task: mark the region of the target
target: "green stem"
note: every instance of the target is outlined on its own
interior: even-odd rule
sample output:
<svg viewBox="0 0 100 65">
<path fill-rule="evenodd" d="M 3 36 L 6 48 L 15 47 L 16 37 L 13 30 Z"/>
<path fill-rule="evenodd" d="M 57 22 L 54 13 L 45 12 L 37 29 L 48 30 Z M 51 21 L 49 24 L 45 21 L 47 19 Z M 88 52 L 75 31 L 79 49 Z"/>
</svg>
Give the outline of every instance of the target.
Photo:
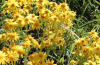
<svg viewBox="0 0 100 65">
<path fill-rule="evenodd" d="M 45 36 L 47 24 L 46 25 L 46 20 L 44 23 L 45 28 L 44 26 L 43 31 L 43 36 L 41 40 L 42 40 L 41 43 L 41 47 L 40 51 L 42 51 L 43 45 L 43 40 Z"/>
<path fill-rule="evenodd" d="M 89 22 L 82 24 L 84 25 L 79 26 L 81 27 L 85 26 L 94 22 L 99 22 L 100 20 L 100 19 L 94 19 L 90 21 L 87 21 Z"/>
<path fill-rule="evenodd" d="M 69 31 L 72 32 L 74 36 L 76 36 L 79 40 L 79 36 L 71 30 L 69 28 L 65 28 Z"/>
<path fill-rule="evenodd" d="M 14 65 L 16 65 L 16 62 L 14 60 Z"/>
<path fill-rule="evenodd" d="M 11 63 L 13 65 L 14 65 L 12 60 Z"/>
<path fill-rule="evenodd" d="M 28 55 L 27 48 L 25 48 L 25 52 L 24 61 L 24 65 L 27 65 L 27 57 Z"/>
<path fill-rule="evenodd" d="M 39 30 L 37 30 L 37 35 L 39 39 Z"/>
<path fill-rule="evenodd" d="M 68 61 L 68 65 L 70 65 L 70 61 L 72 59 L 70 58 L 74 49 L 74 45 L 72 43 L 70 53 L 68 55 L 68 59 L 69 57 Z"/>
<path fill-rule="evenodd" d="M 58 59 L 58 63 L 59 61 L 60 60 L 62 55 L 64 51 L 64 44 L 60 52 L 61 53 Z"/>
</svg>

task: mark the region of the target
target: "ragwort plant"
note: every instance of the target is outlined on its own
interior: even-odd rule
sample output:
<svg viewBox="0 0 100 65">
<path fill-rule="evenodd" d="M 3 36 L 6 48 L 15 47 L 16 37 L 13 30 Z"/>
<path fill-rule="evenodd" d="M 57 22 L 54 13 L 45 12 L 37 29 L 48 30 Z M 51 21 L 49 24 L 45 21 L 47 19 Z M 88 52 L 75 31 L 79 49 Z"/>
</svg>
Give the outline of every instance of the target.
<svg viewBox="0 0 100 65">
<path fill-rule="evenodd" d="M 64 35 L 68 29 L 69 32 L 70 30 L 73 26 L 72 22 L 76 15 L 77 14 L 73 11 L 71 11 L 69 7 L 65 2 L 57 4 L 56 2 L 50 2 L 47 0 L 8 0 L 6 1 L 2 0 L 4 3 L 5 8 L 1 11 L 2 15 L 10 15 L 6 17 L 2 23 L 3 23 L 1 27 L 2 27 L 3 31 L 4 30 L 6 31 L 0 34 L 0 41 L 3 46 L 1 50 L 0 51 L 0 64 L 5 65 L 11 64 L 12 65 L 23 65 L 21 64 L 28 65 L 55 65 L 59 64 L 63 65 L 65 60 L 64 59 L 62 55 L 66 53 L 67 52 L 63 52 L 64 48 L 66 48 L 66 44 L 65 40 Z M 57 48 L 60 48 L 59 52 L 56 51 Z M 57 55 L 58 55 L 57 58 L 53 57 Z"/>
<path fill-rule="evenodd" d="M 12 65 L 100 65 L 100 53 L 98 52 L 100 49 L 100 38 L 98 34 L 95 30 L 93 30 L 87 34 L 86 32 L 89 28 L 90 30 L 90 26 L 87 26 L 86 30 L 84 26 L 94 22 L 95 21 L 99 21 L 99 10 L 96 10 L 95 14 L 97 19 L 86 22 L 81 27 L 77 27 L 80 25 L 80 21 L 84 19 L 81 18 L 86 18 L 88 17 L 83 17 L 85 14 L 86 9 L 91 6 L 92 6 L 92 2 L 89 0 L 88 0 L 89 4 L 90 5 L 87 5 L 83 11 L 82 15 L 81 17 L 77 19 L 77 17 L 75 20 L 76 13 L 69 8 L 70 5 L 71 7 L 71 2 L 77 2 L 78 6 L 79 6 L 78 2 L 75 0 L 70 0 L 60 1 L 56 0 L 56 2 L 51 2 L 47 0 L 6 0 L 8 1 L 2 0 L 0 12 L 2 12 L 0 14 L 2 18 L 0 23 L 1 31 L 3 32 L 0 32 L 0 43 L 2 46 L 0 52 L 0 64 L 5 65 L 11 64 Z M 86 5 L 87 1 L 83 0 L 83 7 Z M 74 28 L 72 22 L 74 19 Z M 95 0 L 96 3 L 99 4 L 98 1 Z M 94 26 L 93 26 L 94 29 L 98 27 Z M 69 4 L 65 3 L 68 2 Z M 84 27 L 84 29 L 81 28 Z M 99 30 L 97 29 L 96 29 L 97 31 Z"/>
</svg>

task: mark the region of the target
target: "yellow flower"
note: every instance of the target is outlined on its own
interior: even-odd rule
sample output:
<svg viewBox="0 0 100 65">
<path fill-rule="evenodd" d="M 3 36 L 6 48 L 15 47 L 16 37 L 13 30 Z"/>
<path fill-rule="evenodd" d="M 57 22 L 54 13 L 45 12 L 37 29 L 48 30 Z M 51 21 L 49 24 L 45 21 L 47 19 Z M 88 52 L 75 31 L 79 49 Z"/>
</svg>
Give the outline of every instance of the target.
<svg viewBox="0 0 100 65">
<path fill-rule="evenodd" d="M 33 65 L 31 61 L 28 61 L 27 65 Z"/>
<path fill-rule="evenodd" d="M 33 39 L 32 42 L 33 46 L 38 49 L 39 47 L 40 49 L 40 46 L 37 40 Z"/>
<path fill-rule="evenodd" d="M 58 37 L 58 35 L 55 39 L 56 44 L 58 45 L 62 45 L 63 46 L 65 42 L 65 41 L 62 37 Z"/>
<path fill-rule="evenodd" d="M 20 6 L 26 5 L 27 3 L 27 1 L 25 0 L 16 0 Z"/>
<path fill-rule="evenodd" d="M 46 59 L 46 54 L 43 52 L 38 52 L 40 53 L 36 53 L 29 55 L 29 60 L 31 61 L 35 61 L 42 60 Z"/>
<path fill-rule="evenodd" d="M 25 26 L 24 18 L 23 17 L 19 17 L 21 18 L 18 18 L 16 22 L 17 22 L 17 25 L 21 27 Z"/>
<path fill-rule="evenodd" d="M 47 60 L 47 64 L 45 65 L 54 65 L 54 61 L 53 58 L 50 62 L 50 60 Z"/>
<path fill-rule="evenodd" d="M 17 50 L 16 49 L 17 44 L 16 46 L 15 43 L 11 43 L 9 46 L 9 48 L 13 51 Z"/>
<path fill-rule="evenodd" d="M 27 17 L 28 18 L 34 22 L 34 20 L 38 19 L 36 18 L 38 17 L 34 14 L 28 14 Z"/>
<path fill-rule="evenodd" d="M 13 32 L 11 33 L 7 33 L 7 40 L 10 41 L 17 41 L 19 38 L 19 34 L 15 33 L 17 32 Z"/>
<path fill-rule="evenodd" d="M 1 42 L 2 40 L 6 40 L 6 34 L 0 34 L 0 38 Z"/>
<path fill-rule="evenodd" d="M 18 11 L 17 11 L 12 15 L 14 16 L 12 16 L 14 20 L 16 20 L 21 17 L 22 19 L 22 16 L 20 12 Z"/>
<path fill-rule="evenodd" d="M 5 64 L 6 58 L 6 54 L 1 51 L 0 52 L 0 64 L 3 63 L 1 64 Z"/>
<path fill-rule="evenodd" d="M 7 7 L 9 11 L 15 12 L 16 11 L 18 6 L 19 6 L 17 2 L 14 0 L 8 0 L 7 2 L 6 0 Z"/>
<path fill-rule="evenodd" d="M 47 57 L 46 54 L 44 52 L 40 52 L 37 54 L 37 58 L 41 60 L 47 59 L 45 58 Z"/>
<path fill-rule="evenodd" d="M 93 48 L 90 46 L 84 46 L 82 49 L 82 50 L 85 56 L 86 55 L 91 55 L 93 51 Z"/>
<path fill-rule="evenodd" d="M 25 24 L 29 24 L 30 18 L 29 17 L 25 17 L 24 20 Z"/>
<path fill-rule="evenodd" d="M 51 33 L 49 36 L 49 39 L 52 43 L 54 41 L 55 33 Z M 49 31 L 49 33 L 50 33 L 50 32 Z"/>
<path fill-rule="evenodd" d="M 51 20 L 50 21 L 54 23 L 60 20 L 56 17 L 58 16 L 53 15 L 55 16 L 51 16 Z"/>
<path fill-rule="evenodd" d="M 30 55 L 29 56 L 29 60 L 32 61 L 34 60 L 35 62 L 37 53 L 35 53 Z"/>
<path fill-rule="evenodd" d="M 15 51 L 8 51 L 7 54 L 7 62 L 9 63 L 14 61 L 14 62 L 18 60 L 19 56 L 17 52 Z"/>
<path fill-rule="evenodd" d="M 24 41 L 31 41 L 32 42 L 33 41 L 33 37 L 30 35 L 24 39 L 26 40 Z"/>
<path fill-rule="evenodd" d="M 13 7 L 18 6 L 18 3 L 14 0 L 10 0 L 6 1 L 7 6 L 12 6 Z"/>
<path fill-rule="evenodd" d="M 41 47 L 37 42 L 35 45 L 34 43 L 34 47 L 38 49 L 42 48 Z"/>
<path fill-rule="evenodd" d="M 70 65 L 76 65 L 78 63 L 74 60 L 71 60 L 70 63 Z"/>
<path fill-rule="evenodd" d="M 21 55 L 22 59 L 23 57 L 23 53 L 24 55 L 25 51 L 23 47 L 24 46 L 18 46 L 20 45 L 16 46 L 16 50 L 19 55 Z"/>
<path fill-rule="evenodd" d="M 41 22 L 44 22 L 46 18 L 46 15 L 43 13 L 39 15 L 39 20 L 40 18 Z"/>
<path fill-rule="evenodd" d="M 64 12 L 70 10 L 68 5 L 65 3 L 61 3 L 58 8 L 60 11 L 60 9 Z"/>
<path fill-rule="evenodd" d="M 68 16 L 70 19 L 74 19 L 76 15 L 77 14 L 73 11 L 69 11 Z"/>
<path fill-rule="evenodd" d="M 84 65 L 98 65 L 96 63 L 90 60 L 86 61 L 88 62 L 84 62 Z"/>
<path fill-rule="evenodd" d="M 97 31 L 96 33 L 95 30 L 93 30 L 90 32 L 87 33 L 92 36 L 93 35 L 98 35 Z"/>
<path fill-rule="evenodd" d="M 27 3 L 32 4 L 33 4 L 34 0 L 27 0 Z"/>
<path fill-rule="evenodd" d="M 32 24 L 31 23 L 32 29 L 38 29 L 36 30 L 40 29 L 41 24 L 37 21 L 33 21 L 35 22 Z"/>
<path fill-rule="evenodd" d="M 6 30 L 15 30 L 17 25 L 17 23 L 12 21 L 14 20 L 13 19 L 9 20 L 10 19 L 6 20 L 4 28 Z"/>
<path fill-rule="evenodd" d="M 47 5 L 49 2 L 48 0 L 37 0 L 37 4 Z"/>
<path fill-rule="evenodd" d="M 22 43 L 22 46 L 29 48 L 31 44 L 31 42 L 29 41 L 24 41 L 26 42 Z"/>
<path fill-rule="evenodd" d="M 32 10 L 32 7 L 29 5 L 25 5 L 24 8 L 28 10 Z"/>
<path fill-rule="evenodd" d="M 48 47 L 48 46 L 52 45 L 52 44 L 51 40 L 43 40 L 43 45 L 44 47 Z"/>
<path fill-rule="evenodd" d="M 43 5 L 39 5 L 41 4 L 37 5 L 37 9 L 38 7 L 37 12 L 41 12 L 44 8 Z"/>
<path fill-rule="evenodd" d="M 55 2 L 50 2 L 50 8 L 56 7 L 57 5 L 57 3 Z"/>
<path fill-rule="evenodd" d="M 98 40 L 99 38 L 97 31 L 96 33 L 95 30 L 91 30 L 93 31 L 87 33 L 91 36 L 93 36 L 91 37 L 95 40 Z"/>
<path fill-rule="evenodd" d="M 39 64 L 40 65 L 46 65 L 45 61 L 43 60 L 38 60 L 37 63 L 37 65 Z"/>
<path fill-rule="evenodd" d="M 5 53 L 7 53 L 8 49 L 5 47 L 3 47 L 2 51 Z"/>
</svg>

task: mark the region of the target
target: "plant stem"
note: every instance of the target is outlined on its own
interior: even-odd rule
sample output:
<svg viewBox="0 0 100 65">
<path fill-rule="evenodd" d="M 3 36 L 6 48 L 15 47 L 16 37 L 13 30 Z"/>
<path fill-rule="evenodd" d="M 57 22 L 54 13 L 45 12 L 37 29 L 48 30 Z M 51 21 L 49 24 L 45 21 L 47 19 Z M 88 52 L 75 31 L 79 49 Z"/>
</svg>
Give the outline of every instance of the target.
<svg viewBox="0 0 100 65">
<path fill-rule="evenodd" d="M 13 65 L 13 61 L 11 61 L 11 64 Z"/>
<path fill-rule="evenodd" d="M 66 29 L 71 32 L 72 32 L 74 36 L 76 36 L 79 40 L 79 36 L 71 30 L 67 28 L 64 29 Z"/>
<path fill-rule="evenodd" d="M 27 65 L 27 57 L 28 55 L 27 48 L 25 48 L 25 52 L 24 61 L 24 65 Z"/>
<path fill-rule="evenodd" d="M 43 41 L 45 36 L 47 25 L 46 20 L 44 23 L 45 28 L 43 28 L 43 35 L 41 39 L 42 40 L 41 43 L 41 47 L 40 51 L 42 51 L 43 45 Z"/>
<path fill-rule="evenodd" d="M 16 65 L 16 62 L 14 60 L 14 65 Z"/>
<path fill-rule="evenodd" d="M 72 43 L 70 53 L 68 55 L 69 60 L 68 61 L 68 65 L 70 65 L 70 62 L 71 58 L 70 58 L 74 49 L 74 45 Z"/>
</svg>

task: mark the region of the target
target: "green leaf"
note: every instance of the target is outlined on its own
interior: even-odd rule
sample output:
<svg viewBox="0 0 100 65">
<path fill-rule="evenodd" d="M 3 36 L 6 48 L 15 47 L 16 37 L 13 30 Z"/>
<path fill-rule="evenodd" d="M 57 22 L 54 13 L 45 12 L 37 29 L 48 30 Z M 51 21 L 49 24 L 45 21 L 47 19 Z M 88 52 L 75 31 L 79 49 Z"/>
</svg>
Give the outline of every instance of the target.
<svg viewBox="0 0 100 65">
<path fill-rule="evenodd" d="M 89 4 L 88 3 L 82 13 L 83 16 L 85 12 Z"/>
<path fill-rule="evenodd" d="M 64 58 L 63 56 L 60 60 L 60 63 L 64 63 Z"/>
<path fill-rule="evenodd" d="M 92 2 L 90 1 L 92 0 L 88 0 L 88 1 L 91 6 L 93 6 Z"/>
<path fill-rule="evenodd" d="M 8 16 L 7 14 L 2 20 L 1 22 L 0 20 L 0 27 L 2 25 L 4 21 Z"/>
<path fill-rule="evenodd" d="M 83 4 L 84 6 L 86 2 L 84 1 L 86 0 L 83 0 Z"/>
<path fill-rule="evenodd" d="M 6 6 L 7 5 L 2 5 L 4 6 L 0 7 L 0 13 Z"/>
<path fill-rule="evenodd" d="M 5 0 L 2 0 L 1 6 L 2 5 L 5 3 Z"/>
<path fill-rule="evenodd" d="M 95 4 L 96 2 L 99 6 L 100 4 L 97 0 L 96 0 L 95 0 Z"/>
<path fill-rule="evenodd" d="M 86 23 L 80 26 L 81 27 L 82 27 L 91 23 L 96 22 L 100 22 L 100 19 L 94 19 L 90 21 L 89 21 Z"/>
</svg>

